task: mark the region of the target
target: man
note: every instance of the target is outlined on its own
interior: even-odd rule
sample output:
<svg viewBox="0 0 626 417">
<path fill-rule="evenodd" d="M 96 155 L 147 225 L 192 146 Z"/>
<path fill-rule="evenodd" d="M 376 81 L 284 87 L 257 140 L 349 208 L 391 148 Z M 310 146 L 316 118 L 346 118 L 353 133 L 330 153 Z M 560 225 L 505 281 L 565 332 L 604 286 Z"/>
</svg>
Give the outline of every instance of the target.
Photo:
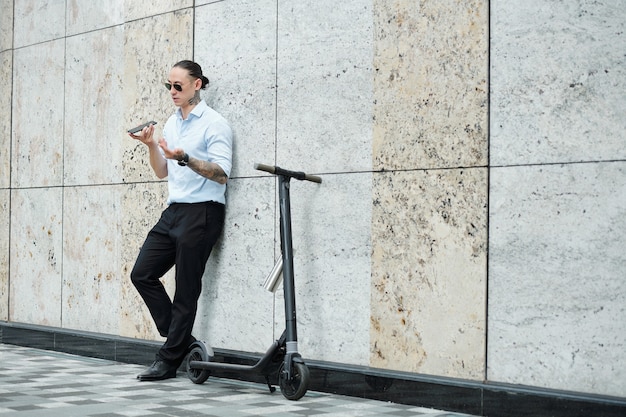
<svg viewBox="0 0 626 417">
<path fill-rule="evenodd" d="M 174 65 L 165 84 L 177 109 L 164 126 L 163 137 L 157 141 L 153 140 L 154 126 L 149 126 L 130 136 L 148 146 L 151 167 L 159 178 L 168 178 L 168 205 L 158 222 L 149 233 L 141 249 L 131 274 L 131 280 L 146 304 L 161 335 L 167 339 L 156 355 L 154 363 L 136 378 L 142 381 L 154 381 L 174 377 L 187 352 L 188 346 L 195 341 L 192 331 L 202 286 L 201 281 L 209 255 L 223 228 L 226 184 L 232 167 L 232 132 L 226 120 L 201 99 L 200 90 L 205 89 L 209 82 L 196 62 L 184 60 Z M 176 284 L 175 295 L 171 301 L 159 279 L 175 265 Z"/>
</svg>

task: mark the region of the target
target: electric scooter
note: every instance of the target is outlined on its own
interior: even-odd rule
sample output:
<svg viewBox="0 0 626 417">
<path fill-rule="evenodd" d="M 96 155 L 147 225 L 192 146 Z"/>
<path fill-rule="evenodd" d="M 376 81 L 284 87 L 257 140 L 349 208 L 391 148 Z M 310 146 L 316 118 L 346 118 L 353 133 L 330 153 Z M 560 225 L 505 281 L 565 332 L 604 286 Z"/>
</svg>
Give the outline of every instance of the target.
<svg viewBox="0 0 626 417">
<path fill-rule="evenodd" d="M 270 291 L 275 291 L 282 276 L 284 296 L 286 327 L 279 339 L 274 342 L 260 359 L 253 365 L 219 362 L 213 362 L 214 352 L 202 342 L 198 341 L 191 345 L 187 361 L 187 374 L 192 383 L 201 384 L 208 379 L 211 370 L 231 371 L 246 373 L 259 373 L 264 376 L 271 393 L 275 391 L 268 377 L 278 372 L 278 381 L 282 395 L 289 400 L 297 400 L 306 394 L 310 378 L 309 370 L 298 352 L 292 238 L 290 198 L 290 182 L 291 178 L 319 183 L 323 182 L 320 177 L 299 172 L 283 169 L 279 167 L 260 164 L 254 164 L 255 169 L 273 174 L 278 177 L 279 193 L 280 223 L 281 254 L 264 285 Z"/>
</svg>

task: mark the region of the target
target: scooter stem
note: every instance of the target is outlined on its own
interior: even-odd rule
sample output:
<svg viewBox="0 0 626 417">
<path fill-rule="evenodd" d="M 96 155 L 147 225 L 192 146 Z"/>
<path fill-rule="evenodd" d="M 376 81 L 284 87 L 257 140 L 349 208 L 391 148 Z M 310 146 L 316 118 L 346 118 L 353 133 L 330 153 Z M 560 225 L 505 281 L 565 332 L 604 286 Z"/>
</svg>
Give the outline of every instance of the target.
<svg viewBox="0 0 626 417">
<path fill-rule="evenodd" d="M 287 354 L 297 353 L 297 338 L 296 315 L 295 291 L 293 257 L 290 199 L 290 177 L 286 175 L 278 175 L 279 187 L 280 222 L 281 244 L 281 248 L 283 259 L 283 285 L 285 304 L 286 336 L 286 344 Z"/>
</svg>

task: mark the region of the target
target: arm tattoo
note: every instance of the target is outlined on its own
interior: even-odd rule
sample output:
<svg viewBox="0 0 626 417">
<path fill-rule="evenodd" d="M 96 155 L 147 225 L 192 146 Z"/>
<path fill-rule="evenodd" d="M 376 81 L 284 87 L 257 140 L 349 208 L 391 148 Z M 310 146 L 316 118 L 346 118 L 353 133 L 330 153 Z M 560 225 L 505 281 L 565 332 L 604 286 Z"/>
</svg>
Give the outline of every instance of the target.
<svg viewBox="0 0 626 417">
<path fill-rule="evenodd" d="M 198 174 L 208 179 L 212 180 L 221 184 L 226 184 L 228 177 L 223 170 L 218 164 L 207 161 L 200 160 L 195 158 L 190 158 L 189 160 L 188 167 Z"/>
</svg>

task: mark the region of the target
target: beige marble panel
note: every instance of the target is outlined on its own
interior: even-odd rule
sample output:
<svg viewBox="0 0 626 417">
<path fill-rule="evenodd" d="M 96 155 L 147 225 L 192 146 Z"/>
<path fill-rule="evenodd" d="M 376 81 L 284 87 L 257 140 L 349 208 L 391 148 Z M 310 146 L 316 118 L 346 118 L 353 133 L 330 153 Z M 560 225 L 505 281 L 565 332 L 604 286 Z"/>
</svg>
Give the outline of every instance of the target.
<svg viewBox="0 0 626 417">
<path fill-rule="evenodd" d="M 371 365 L 382 368 L 480 380 L 484 378 L 485 354 L 485 313 L 487 224 L 487 169 L 456 169 L 451 170 L 417 171 L 378 174 L 374 176 L 374 194 L 372 220 L 372 268 Z"/>
<path fill-rule="evenodd" d="M 488 379 L 493 381 L 622 397 L 626 397 L 626 250 L 626 161 L 594 163 L 505 167 L 492 170 L 490 177 L 489 315 Z"/>
<path fill-rule="evenodd" d="M 8 188 L 10 184 L 11 143 L 11 94 L 4 94 L 0 96 L 0 188 Z M 4 91 L 11 91 L 12 87 L 12 51 L 0 52 L 0 88 Z"/>
<path fill-rule="evenodd" d="M 372 108 L 374 99 L 372 89 L 372 38 L 372 0 L 356 0 L 341 3 L 340 8 L 335 0 L 319 0 L 295 1 L 279 0 L 278 4 L 277 117 L 277 161 L 279 165 L 312 172 L 342 172 L 369 171 L 372 167 Z"/>
<path fill-rule="evenodd" d="M 203 95 L 208 104 L 222 114 L 229 122 L 234 134 L 234 156 L 231 177 L 258 175 L 259 171 L 254 170 L 254 162 L 273 163 L 275 156 L 276 104 L 276 0 L 257 0 L 252 3 L 248 0 L 233 0 L 226 2 L 216 2 L 196 9 L 196 29 L 194 46 L 196 59 L 202 66 L 204 72 L 211 81 L 208 89 Z"/>
<path fill-rule="evenodd" d="M 12 136 L 11 181 L 12 187 L 53 186 L 62 184 L 63 161 L 63 122 L 64 118 L 63 107 L 64 103 L 62 89 L 65 83 L 64 70 L 65 40 L 58 40 L 20 49 L 14 51 L 13 78 Z"/>
<path fill-rule="evenodd" d="M 8 321 L 9 304 L 8 306 L 9 298 L 9 229 L 10 215 L 9 211 L 10 205 L 10 191 L 6 189 L 0 189 L 0 320 Z"/>
<path fill-rule="evenodd" d="M 123 100 L 123 45 L 124 35 L 122 25 L 67 38 L 66 81 L 65 100 L 64 181 L 64 185 L 120 183 L 122 176 L 123 144 L 128 141 L 120 132 L 125 131 L 124 118 L 124 109 L 120 104 Z"/>
<path fill-rule="evenodd" d="M 150 230 L 158 220 L 165 207 L 165 202 L 167 195 L 167 184 L 163 182 L 127 184 L 122 189 L 120 200 L 121 220 L 120 242 L 116 245 L 119 249 L 119 296 L 119 335 L 144 339 L 162 340 L 143 301 L 130 281 L 130 275 L 140 248 Z M 173 295 L 174 283 L 173 271 L 166 274 L 162 281 L 170 295 Z"/>
<path fill-rule="evenodd" d="M 63 281 L 62 304 L 63 327 L 109 334 L 119 334 L 119 321 L 120 258 L 122 241 L 121 224 L 122 209 L 121 198 L 122 190 L 120 186 L 97 186 L 95 187 L 66 187 L 64 193 L 63 216 Z"/>
<path fill-rule="evenodd" d="M 488 19 L 488 2 L 484 0 L 470 0 L 462 2 L 448 0 L 431 2 L 407 0 L 394 1 L 374 0 L 374 109 L 373 158 L 374 168 L 380 170 L 474 166 L 487 165 L 487 111 L 488 89 L 487 85 Z"/>
<path fill-rule="evenodd" d="M 13 44 L 13 6 L 14 0 L 0 0 L 0 10 L 2 10 L 2 13 L 0 13 L 0 52 L 2 52 L 11 49 Z"/>
<path fill-rule="evenodd" d="M 125 4 L 143 4 L 135 1 L 111 0 L 104 2 L 98 2 L 91 0 L 72 0 L 67 3 L 66 20 L 67 32 L 67 36 L 72 36 L 77 34 L 96 30 L 117 25 L 124 23 L 124 16 Z M 151 9 L 143 7 L 144 11 Z"/>
<path fill-rule="evenodd" d="M 59 188 L 37 188 L 35 189 L 13 190 L 11 196 L 11 213 L 10 294 L 9 316 L 12 321 L 51 326 L 61 327 L 62 257 L 62 202 L 63 190 Z"/>
<path fill-rule="evenodd" d="M 236 178 L 229 181 L 224 231 L 210 257 L 203 279 L 203 292 L 200 299 L 194 332 L 195 336 L 205 340 L 215 347 L 255 352 L 265 352 L 276 336 L 272 333 L 273 317 L 273 295 L 262 287 L 265 278 L 272 268 L 275 252 L 274 237 L 276 233 L 274 219 L 274 180 L 270 178 Z"/>
<path fill-rule="evenodd" d="M 118 185 L 91 187 L 66 187 L 64 192 L 63 211 L 63 297 L 62 301 L 63 319 L 63 327 L 109 334 L 119 334 L 120 320 L 121 289 L 126 283 L 127 277 L 122 274 L 121 264 L 123 260 L 122 250 L 124 235 L 122 231 L 122 218 L 126 213 L 123 209 L 122 203 L 123 187 Z"/>
<path fill-rule="evenodd" d="M 141 1 L 124 1 L 125 11 L 124 10 L 125 21 L 131 21 L 140 19 L 151 16 L 155 16 L 177 10 L 194 6 L 194 0 L 153 0 L 149 3 L 149 7 L 146 7 L 146 3 Z M 178 39 L 177 37 L 173 37 L 171 40 Z"/>
<path fill-rule="evenodd" d="M 36 1 L 14 0 L 14 45 L 16 49 L 25 46 L 62 38 L 65 34 L 65 6 L 66 2 L 55 0 L 40 0 Z M 40 67 L 46 68 L 45 64 Z"/>
<path fill-rule="evenodd" d="M 497 166 L 626 159 L 625 135 L 626 123 L 624 112 L 626 105 L 626 69 L 624 53 L 626 49 L 626 3 L 622 0 L 591 2 L 584 0 L 571 0 L 563 2 L 550 2 L 531 0 L 518 4 L 503 0 L 491 1 L 490 107 L 490 163 Z"/>
<path fill-rule="evenodd" d="M 183 59 L 189 59 L 193 53 L 193 15 L 190 9 L 180 12 L 174 12 L 127 23 L 124 27 L 123 95 L 124 127 L 119 133 L 119 139 L 123 145 L 123 181 L 130 182 L 153 180 L 157 179 L 149 166 L 147 148 L 142 144 L 129 138 L 126 130 L 149 120 L 157 121 L 155 133 L 156 138 L 162 137 L 162 129 L 168 117 L 176 110 L 163 84 L 167 79 L 171 67 L 177 62 Z"/>
<path fill-rule="evenodd" d="M 291 185 L 293 239 L 295 254 L 294 266 L 296 283 L 299 339 L 300 348 L 305 358 L 365 366 L 369 365 L 369 346 L 372 236 L 371 231 L 372 207 L 371 200 L 372 172 L 323 175 L 321 184 L 293 181 Z M 277 313 L 284 311 L 282 297 L 277 299 Z M 281 330 L 285 325 L 284 321 L 276 327 Z M 279 316 L 284 320 L 284 313 Z"/>
<path fill-rule="evenodd" d="M 223 1 L 217 0 L 195 0 L 195 3 L 196 7 L 208 4 L 215 3 L 219 3 Z M 256 4 L 256 0 L 244 0 L 244 2 L 246 2 L 251 5 L 255 5 Z"/>
</svg>

